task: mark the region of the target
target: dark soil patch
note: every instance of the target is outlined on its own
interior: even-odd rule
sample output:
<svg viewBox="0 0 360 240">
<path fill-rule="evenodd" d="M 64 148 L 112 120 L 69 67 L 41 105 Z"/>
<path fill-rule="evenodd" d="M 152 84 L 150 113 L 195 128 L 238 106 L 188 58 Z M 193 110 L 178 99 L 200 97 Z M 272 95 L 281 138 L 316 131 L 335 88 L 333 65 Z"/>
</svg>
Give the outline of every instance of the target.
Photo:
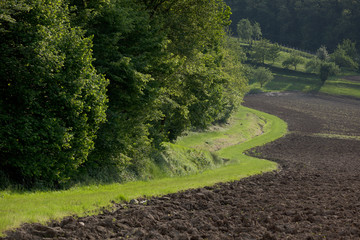
<svg viewBox="0 0 360 240">
<path fill-rule="evenodd" d="M 105 212 L 101 215 L 78 218 L 69 217 L 59 222 L 53 222 L 46 226 L 35 224 L 26 224 L 13 232 L 9 232 L 5 239 L 245 239 L 360 239 L 360 141 L 315 137 L 312 133 L 322 133 L 355 136 L 360 136 L 360 101 L 324 96 L 288 93 L 286 94 L 262 94 L 245 97 L 245 105 L 279 116 L 288 122 L 291 133 L 285 137 L 267 145 L 251 150 L 249 154 L 265 157 L 280 163 L 282 170 L 229 183 L 224 183 L 211 187 L 186 191 L 148 200 L 145 204 L 116 204 L 117 209 L 112 212 Z"/>
</svg>

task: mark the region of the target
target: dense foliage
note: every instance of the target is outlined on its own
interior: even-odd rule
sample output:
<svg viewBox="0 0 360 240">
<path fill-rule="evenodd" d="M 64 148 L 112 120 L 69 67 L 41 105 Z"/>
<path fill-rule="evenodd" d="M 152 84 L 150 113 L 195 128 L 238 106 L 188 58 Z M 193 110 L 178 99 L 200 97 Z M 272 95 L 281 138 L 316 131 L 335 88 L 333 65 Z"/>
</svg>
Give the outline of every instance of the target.
<svg viewBox="0 0 360 240">
<path fill-rule="evenodd" d="M 162 149 L 162 142 L 175 140 L 183 131 L 191 128 L 202 129 L 217 121 L 226 121 L 240 103 L 247 84 L 242 74 L 241 54 L 229 48 L 231 44 L 225 40 L 225 29 L 230 23 L 230 8 L 221 0 L 97 0 L 91 1 L 7 0 L 0 3 L 1 64 L 0 133 L 0 174 L 18 182 L 27 181 L 30 185 L 40 181 L 59 184 L 67 180 L 87 176 L 105 181 L 122 180 L 147 174 L 151 165 L 155 164 Z"/>
<path fill-rule="evenodd" d="M 255 22 L 253 25 L 248 19 L 242 19 L 237 23 L 236 27 L 238 38 L 249 42 L 252 40 L 259 40 L 262 35 L 261 28 L 259 24 L 260 23 Z"/>
<path fill-rule="evenodd" d="M 83 37 L 83 31 L 78 28 L 71 28 L 69 20 L 67 6 L 60 0 L 53 1 L 37 0 L 30 1 L 12 1 L 7 5 L 8 11 L 7 17 L 1 19 L 1 33 L 0 58 L 2 62 L 0 66 L 0 160 L 1 171 L 21 183 L 32 184 L 37 180 L 53 183 L 59 183 L 69 178 L 86 159 L 94 144 L 93 140 L 99 127 L 100 123 L 104 122 L 107 98 L 105 94 L 107 82 L 104 77 L 98 74 L 92 66 L 91 39 Z"/>
<path fill-rule="evenodd" d="M 232 10 L 232 29 L 235 33 L 237 28 L 236 24 L 243 18 L 247 18 L 251 21 L 257 21 L 261 25 L 262 31 L 264 37 L 273 41 L 299 48 L 315 51 L 322 45 L 327 46 L 332 52 L 343 39 L 349 39 L 356 42 L 360 42 L 360 28 L 357 26 L 360 21 L 360 1 L 346 0 L 250 0 L 225 0 Z"/>
</svg>

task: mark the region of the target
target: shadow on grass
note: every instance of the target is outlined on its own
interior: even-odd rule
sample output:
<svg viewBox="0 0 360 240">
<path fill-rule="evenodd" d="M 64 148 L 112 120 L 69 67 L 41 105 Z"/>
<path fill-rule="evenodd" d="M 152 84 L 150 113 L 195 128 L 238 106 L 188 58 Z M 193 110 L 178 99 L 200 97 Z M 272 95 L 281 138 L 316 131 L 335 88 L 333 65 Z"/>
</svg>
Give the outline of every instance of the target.
<svg viewBox="0 0 360 240">
<path fill-rule="evenodd" d="M 333 82 L 329 81 L 328 84 L 335 85 L 338 87 L 341 87 L 355 89 L 359 89 L 360 91 L 360 84 L 355 84 L 357 83 L 351 84 L 353 83 L 339 82 Z"/>
<path fill-rule="evenodd" d="M 274 74 L 274 79 L 270 82 L 266 84 L 263 88 L 266 91 L 299 91 L 311 93 L 318 93 L 323 85 L 323 84 L 320 80 L 316 74 L 296 71 L 294 70 L 275 67 L 270 65 L 265 66 L 270 69 Z M 250 82 L 251 84 L 255 82 Z"/>
</svg>

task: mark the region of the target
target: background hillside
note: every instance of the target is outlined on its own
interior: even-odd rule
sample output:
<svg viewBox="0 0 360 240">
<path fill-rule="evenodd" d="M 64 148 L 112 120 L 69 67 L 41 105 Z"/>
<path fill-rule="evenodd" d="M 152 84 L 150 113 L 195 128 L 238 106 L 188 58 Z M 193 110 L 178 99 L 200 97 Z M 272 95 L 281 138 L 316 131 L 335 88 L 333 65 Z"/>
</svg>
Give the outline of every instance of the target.
<svg viewBox="0 0 360 240">
<path fill-rule="evenodd" d="M 360 29 L 358 25 L 360 21 L 360 2 L 351 0 L 288 0 L 225 0 L 232 10 L 232 30 L 236 35 L 236 25 L 241 19 L 245 18 L 260 23 L 264 37 L 272 41 L 298 48 L 314 51 L 324 44 L 329 50 L 334 50 L 339 42 L 346 38 L 356 42 L 360 42 Z"/>
</svg>

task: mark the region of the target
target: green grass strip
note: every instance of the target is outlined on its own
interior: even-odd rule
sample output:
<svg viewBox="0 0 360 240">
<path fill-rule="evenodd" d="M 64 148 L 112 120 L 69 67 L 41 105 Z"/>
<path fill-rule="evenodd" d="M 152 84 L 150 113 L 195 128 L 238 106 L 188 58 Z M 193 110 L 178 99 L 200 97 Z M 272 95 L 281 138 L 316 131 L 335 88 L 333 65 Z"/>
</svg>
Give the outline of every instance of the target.
<svg viewBox="0 0 360 240">
<path fill-rule="evenodd" d="M 234 145 L 229 147 L 224 148 L 218 151 L 219 156 L 233 160 L 236 160 L 245 151 L 254 147 L 259 146 L 264 144 L 275 140 L 281 137 L 286 134 L 287 130 L 287 124 L 282 120 L 275 116 L 262 112 L 252 109 L 246 108 L 251 112 L 266 120 L 266 123 L 263 128 L 263 134 L 262 134 L 251 139 L 250 140 L 238 145 Z M 248 156 L 245 157 L 248 158 Z"/>
<path fill-rule="evenodd" d="M 284 135 L 287 130 L 287 126 L 285 122 L 274 116 L 254 110 L 243 108 L 243 111 L 247 111 L 255 114 L 264 120 L 263 134 L 242 143 L 225 148 L 218 152 L 220 156 L 230 158 L 235 161 L 230 164 L 215 169 L 207 170 L 201 173 L 180 177 L 166 178 L 149 181 L 143 181 L 131 182 L 123 184 L 117 184 L 93 186 L 83 186 L 64 191 L 21 193 L 17 193 L 6 191 L 0 191 L 0 232 L 16 227 L 25 222 L 39 222 L 43 223 L 52 219 L 60 219 L 66 216 L 75 214 L 81 216 L 91 213 L 96 213 L 100 207 L 109 206 L 110 201 L 117 201 L 128 200 L 144 196 L 157 196 L 172 193 L 191 188 L 195 188 L 213 185 L 217 183 L 236 180 L 252 175 L 277 169 L 277 164 L 272 162 L 251 157 L 244 155 L 242 152 L 248 149 L 274 140 Z"/>
<path fill-rule="evenodd" d="M 210 131 L 202 132 L 198 133 L 196 132 L 192 132 L 188 135 L 180 138 L 176 141 L 176 145 L 180 145 L 186 147 L 188 147 L 205 150 L 216 151 L 223 148 L 227 146 L 234 145 L 245 142 L 250 139 L 258 135 L 262 134 L 262 129 L 266 122 L 263 116 L 259 113 L 257 113 L 248 108 L 244 107 L 240 107 L 237 113 L 236 112 L 230 120 L 230 124 L 228 125 L 217 126 Z"/>
</svg>

